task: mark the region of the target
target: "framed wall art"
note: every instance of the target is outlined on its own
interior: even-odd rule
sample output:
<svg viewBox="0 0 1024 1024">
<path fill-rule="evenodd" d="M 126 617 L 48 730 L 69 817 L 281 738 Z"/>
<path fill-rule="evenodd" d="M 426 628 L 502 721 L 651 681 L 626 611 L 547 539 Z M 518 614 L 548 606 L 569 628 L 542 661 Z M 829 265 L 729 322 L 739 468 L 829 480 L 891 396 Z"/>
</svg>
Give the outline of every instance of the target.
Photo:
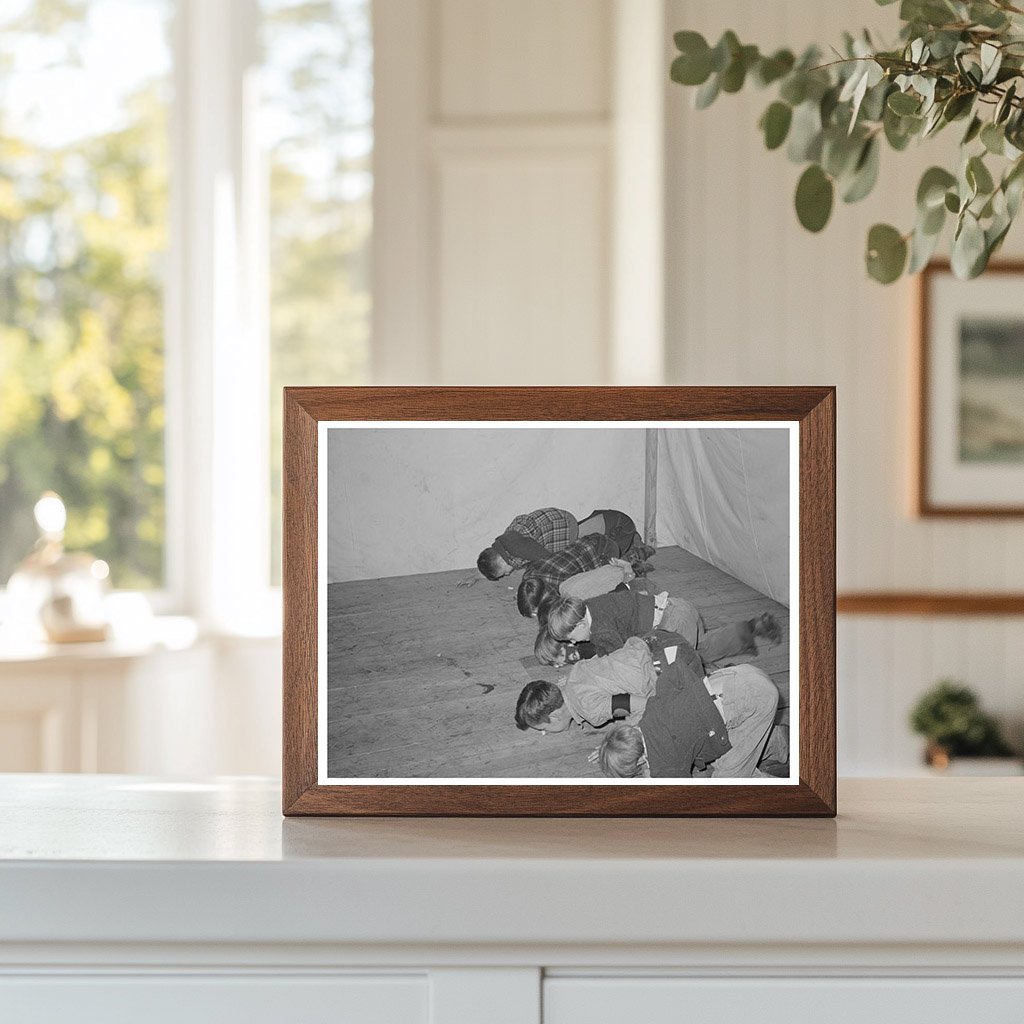
<svg viewBox="0 0 1024 1024">
<path fill-rule="evenodd" d="M 769 815 L 835 815 L 835 390 L 809 388 L 288 388 L 284 404 L 284 813 L 290 815 L 570 816 Z"/>
<path fill-rule="evenodd" d="M 967 281 L 956 279 L 947 263 L 933 263 L 922 273 L 919 286 L 918 403 L 916 458 L 916 512 L 922 516 L 1024 516 L 1024 263 L 993 263 L 981 277 Z"/>
</svg>

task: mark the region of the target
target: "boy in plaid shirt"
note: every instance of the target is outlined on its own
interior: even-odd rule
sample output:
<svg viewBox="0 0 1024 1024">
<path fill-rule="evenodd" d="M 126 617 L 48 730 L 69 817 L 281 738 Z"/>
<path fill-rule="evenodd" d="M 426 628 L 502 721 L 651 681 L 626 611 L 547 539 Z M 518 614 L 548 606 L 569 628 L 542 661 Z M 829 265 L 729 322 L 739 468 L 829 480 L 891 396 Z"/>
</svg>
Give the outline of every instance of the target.
<svg viewBox="0 0 1024 1024">
<path fill-rule="evenodd" d="M 543 602 L 546 595 L 551 595 L 551 602 L 558 597 L 560 584 L 571 577 L 594 570 L 618 557 L 619 549 L 615 542 L 603 534 L 591 534 L 579 539 L 563 550 L 541 561 L 533 562 L 527 566 L 517 592 L 517 605 L 523 617 L 531 617 L 537 613 L 538 605 Z"/>
<path fill-rule="evenodd" d="M 596 510 L 581 523 L 568 511 L 555 508 L 544 508 L 515 517 L 504 533 L 480 553 L 477 562 L 478 569 L 486 578 L 495 580 L 529 564 L 546 560 L 568 548 L 584 535 L 601 535 L 612 541 L 615 548 L 614 556 L 637 557 L 641 561 L 654 551 L 641 545 L 632 519 L 624 513 L 614 510 Z"/>
</svg>

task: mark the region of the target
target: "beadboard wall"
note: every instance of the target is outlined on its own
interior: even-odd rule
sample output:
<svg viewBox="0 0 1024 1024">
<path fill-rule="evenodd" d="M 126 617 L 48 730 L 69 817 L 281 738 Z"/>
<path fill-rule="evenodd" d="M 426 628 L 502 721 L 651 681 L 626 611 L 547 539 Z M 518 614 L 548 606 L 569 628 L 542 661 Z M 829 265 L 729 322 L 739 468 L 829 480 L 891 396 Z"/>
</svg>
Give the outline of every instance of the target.
<svg viewBox="0 0 1024 1024">
<path fill-rule="evenodd" d="M 1024 521 L 921 521 L 909 513 L 914 284 L 906 280 L 885 289 L 869 280 L 863 270 L 864 236 L 872 223 L 886 220 L 909 230 L 918 176 L 930 163 L 943 160 L 958 137 L 954 132 L 899 155 L 885 149 L 879 190 L 855 207 L 838 203 L 831 224 L 817 237 L 800 229 L 792 209 L 792 195 L 800 170 L 780 152 L 766 152 L 755 124 L 771 97 L 758 89 L 719 98 L 708 111 L 692 109 L 692 91 L 669 84 L 666 102 L 666 377 L 671 384 L 835 384 L 838 389 L 838 573 L 840 590 L 1024 591 Z M 922 690 L 944 675 L 963 679 L 978 690 L 987 706 L 1007 720 L 1016 740 L 1024 739 L 1024 619 L 845 617 L 839 618 L 839 769 L 842 774 L 902 774 L 916 769 L 921 744 L 906 728 L 907 713 Z M 715 41 L 725 27 L 763 48 L 839 40 L 843 28 L 877 27 L 876 40 L 894 38 L 895 14 L 866 0 L 778 0 L 770 5 L 743 0 L 668 0 L 668 29 L 694 28 Z M 1009 236 L 1004 255 L 1024 255 L 1020 225 Z"/>
</svg>

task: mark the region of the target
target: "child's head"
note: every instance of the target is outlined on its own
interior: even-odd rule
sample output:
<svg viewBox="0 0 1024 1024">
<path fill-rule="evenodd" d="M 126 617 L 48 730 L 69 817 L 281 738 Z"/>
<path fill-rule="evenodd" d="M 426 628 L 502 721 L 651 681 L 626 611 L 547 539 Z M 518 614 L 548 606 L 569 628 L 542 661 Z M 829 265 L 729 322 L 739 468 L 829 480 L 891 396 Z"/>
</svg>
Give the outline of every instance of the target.
<svg viewBox="0 0 1024 1024">
<path fill-rule="evenodd" d="M 565 703 L 561 690 L 556 684 L 536 679 L 527 684 L 523 689 L 518 698 L 515 714 L 516 725 L 521 730 L 533 729 L 545 732 L 561 732 L 568 728 L 572 720 L 571 714 Z"/>
<path fill-rule="evenodd" d="M 559 640 L 577 642 L 590 640 L 592 619 L 585 602 L 575 597 L 563 597 L 552 608 L 548 615 L 547 628 L 553 637 Z"/>
<path fill-rule="evenodd" d="M 491 580 L 496 580 L 511 573 L 514 569 L 498 552 L 493 546 L 484 549 L 477 558 L 477 566 L 482 575 Z"/>
<path fill-rule="evenodd" d="M 606 732 L 598 749 L 597 763 L 603 775 L 620 778 L 651 777 L 642 733 L 638 727 L 621 723 L 611 726 Z"/>
<path fill-rule="evenodd" d="M 547 584 L 537 605 L 536 616 L 538 624 L 541 629 L 546 628 L 549 615 L 552 608 L 557 604 L 560 599 L 560 595 L 557 587 Z"/>
<path fill-rule="evenodd" d="M 558 668 L 564 666 L 567 662 L 578 660 L 578 656 L 574 657 L 574 652 L 571 645 L 562 642 L 555 639 L 546 628 L 541 628 L 535 643 L 535 655 L 542 664 Z"/>
<path fill-rule="evenodd" d="M 537 577 L 524 577 L 517 590 L 517 606 L 521 615 L 528 618 L 541 616 L 542 610 L 545 618 L 539 625 L 545 625 L 548 610 L 558 598 L 557 589 L 553 587 L 544 580 Z"/>
</svg>

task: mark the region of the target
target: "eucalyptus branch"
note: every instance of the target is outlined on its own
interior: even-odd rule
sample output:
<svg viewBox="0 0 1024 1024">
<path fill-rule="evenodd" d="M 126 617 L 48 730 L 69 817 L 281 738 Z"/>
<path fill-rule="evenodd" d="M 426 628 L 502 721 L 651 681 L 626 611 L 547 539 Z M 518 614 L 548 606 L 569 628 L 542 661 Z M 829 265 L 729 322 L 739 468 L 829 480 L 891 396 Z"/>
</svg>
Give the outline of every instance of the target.
<svg viewBox="0 0 1024 1024">
<path fill-rule="evenodd" d="M 900 42 L 890 50 L 876 48 L 867 34 L 857 40 L 847 34 L 843 50 L 831 48 L 837 59 L 822 62 L 817 47 L 798 57 L 786 49 L 767 55 L 727 31 L 713 47 L 698 33 L 684 30 L 674 36 L 679 53 L 671 67 L 673 81 L 696 88 L 696 106 L 706 109 L 723 93 L 736 93 L 750 81 L 777 92 L 758 122 L 768 150 L 784 147 L 789 160 L 805 166 L 796 187 L 795 206 L 799 221 L 808 231 L 821 231 L 830 219 L 837 193 L 846 203 L 858 202 L 872 192 L 880 172 L 879 151 L 884 143 L 898 152 L 961 119 L 965 123 L 960 160 L 955 168 L 930 167 L 922 177 L 917 190 L 914 227 L 907 232 L 879 223 L 868 232 L 866 259 L 867 272 L 882 284 L 921 270 L 929 261 L 949 220 L 955 221 L 951 263 L 959 277 L 972 277 L 982 273 L 1024 201 L 1024 43 L 1019 26 L 1009 18 L 1024 11 L 1009 0 L 992 0 L 991 10 L 970 8 L 980 21 L 965 20 L 960 0 L 902 0 Z"/>
</svg>

